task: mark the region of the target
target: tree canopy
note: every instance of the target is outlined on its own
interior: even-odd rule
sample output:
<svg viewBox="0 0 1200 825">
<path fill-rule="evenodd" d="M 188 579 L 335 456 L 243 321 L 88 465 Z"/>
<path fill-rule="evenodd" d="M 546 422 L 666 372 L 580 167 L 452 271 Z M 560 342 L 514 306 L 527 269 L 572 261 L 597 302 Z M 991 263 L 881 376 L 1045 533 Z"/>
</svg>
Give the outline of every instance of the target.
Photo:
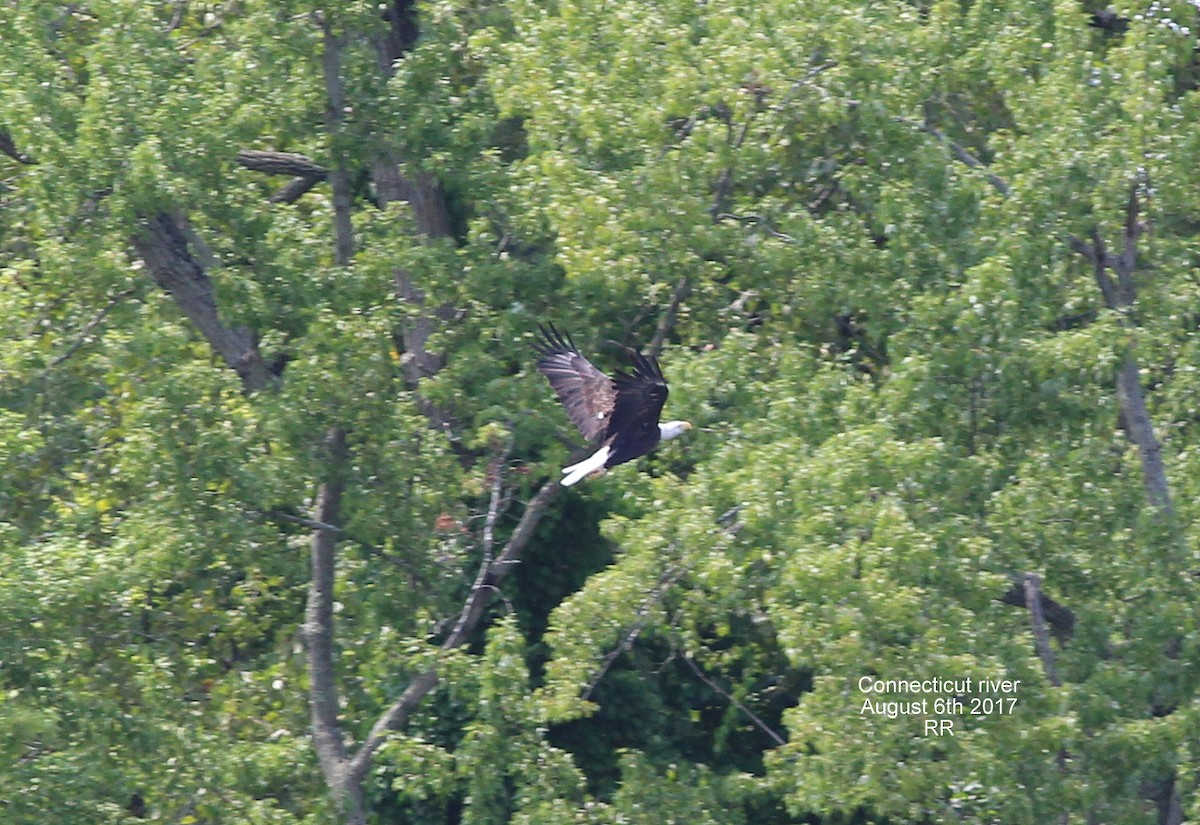
<svg viewBox="0 0 1200 825">
<path fill-rule="evenodd" d="M 797 0 L 631 0 L 150 3 L 112 0 L 92 3 L 0 2 L 0 817 L 7 822 L 502 823 L 1178 823 L 1200 818 L 1200 54 L 1200 3 Z M 665 415 L 697 426 L 651 455 L 566 491 L 557 476 L 582 445 L 534 365 L 533 334 L 551 320 L 608 370 L 627 345 L 658 356 L 672 388 Z"/>
</svg>

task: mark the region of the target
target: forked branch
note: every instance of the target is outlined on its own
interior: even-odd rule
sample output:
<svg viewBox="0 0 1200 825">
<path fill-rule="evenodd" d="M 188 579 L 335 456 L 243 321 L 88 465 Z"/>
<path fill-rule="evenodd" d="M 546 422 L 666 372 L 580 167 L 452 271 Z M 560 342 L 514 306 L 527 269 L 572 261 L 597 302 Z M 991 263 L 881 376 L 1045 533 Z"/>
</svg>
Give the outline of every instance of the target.
<svg viewBox="0 0 1200 825">
<path fill-rule="evenodd" d="M 456 626 L 441 647 L 445 652 L 459 647 L 468 639 L 477 627 L 489 600 L 497 591 L 497 587 L 513 568 L 533 535 L 547 508 L 563 488 L 553 480 L 545 482 L 527 506 L 519 523 L 500 553 L 481 569 L 465 601 Z M 389 731 L 402 727 L 416 708 L 438 682 L 437 669 L 435 665 L 413 679 L 397 701 L 377 719 L 366 738 L 350 760 L 349 773 L 360 782 L 370 767 L 374 754 L 386 739 Z"/>
<path fill-rule="evenodd" d="M 1144 229 L 1140 216 L 1140 205 L 1136 182 L 1131 188 L 1125 211 L 1121 251 L 1116 254 L 1109 251 L 1099 228 L 1093 230 L 1090 243 L 1072 234 L 1068 240 L 1071 249 L 1082 256 L 1092 264 L 1094 276 L 1108 308 L 1120 313 L 1122 324 L 1129 329 L 1135 328 L 1134 310 L 1137 297 L 1135 274 L 1137 266 L 1137 242 Z M 1131 439 L 1138 448 L 1148 501 L 1161 513 L 1169 518 L 1173 513 L 1173 502 L 1162 457 L 1162 446 L 1155 433 L 1141 385 L 1140 369 L 1131 347 L 1117 372 L 1117 395 L 1125 427 Z"/>
</svg>

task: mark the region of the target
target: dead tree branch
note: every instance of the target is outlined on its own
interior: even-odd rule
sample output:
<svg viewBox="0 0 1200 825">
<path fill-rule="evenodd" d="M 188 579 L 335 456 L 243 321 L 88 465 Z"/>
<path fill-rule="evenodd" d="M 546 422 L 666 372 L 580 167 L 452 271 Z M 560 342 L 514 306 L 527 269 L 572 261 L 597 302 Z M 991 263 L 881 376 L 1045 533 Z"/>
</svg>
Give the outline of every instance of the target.
<svg viewBox="0 0 1200 825">
<path fill-rule="evenodd" d="M 447 651 L 460 647 L 477 627 L 490 597 L 496 593 L 498 585 L 518 562 L 547 508 L 563 488 L 553 480 L 545 482 L 527 506 L 524 514 L 505 546 L 476 579 L 466 600 L 455 628 L 441 646 L 442 650 Z M 402 727 L 415 709 L 438 681 L 436 665 L 414 678 L 398 700 L 380 716 L 350 762 L 350 774 L 361 783 L 371 765 L 374 754 L 385 740 L 389 731 Z"/>
<path fill-rule="evenodd" d="M 143 219 L 141 228 L 132 239 L 132 244 L 157 284 L 170 294 L 179 308 L 197 328 L 214 349 L 239 376 L 246 391 L 253 392 L 273 385 L 275 378 L 258 350 L 250 331 L 242 327 L 230 328 L 223 323 L 217 309 L 212 281 L 207 272 L 190 251 L 186 233 L 177 217 L 166 212 Z"/>
<path fill-rule="evenodd" d="M 130 287 L 114 295 L 110 300 L 83 328 L 80 334 L 72 344 L 60 355 L 51 362 L 48 368 L 55 368 L 62 364 L 72 357 L 76 351 L 91 340 L 91 334 L 96 327 L 100 325 L 108 314 L 127 297 L 135 293 L 137 288 Z"/>
<path fill-rule="evenodd" d="M 787 744 L 787 740 L 763 721 L 762 719 L 706 675 L 698 666 L 689 655 L 684 654 L 681 658 L 698 678 L 702 681 L 711 689 L 721 695 L 753 722 L 756 726 L 768 735 L 777 745 L 782 746 Z"/>
<path fill-rule="evenodd" d="M 1066 644 L 1073 636 L 1076 620 L 1073 612 L 1041 591 L 1039 586 L 1036 591 L 1037 605 L 1042 618 L 1043 628 L 1047 623 L 1060 645 Z M 1012 586 L 1000 599 L 1001 603 L 1029 609 L 1028 594 L 1024 577 L 1012 576 Z"/>
<path fill-rule="evenodd" d="M 324 180 L 328 175 L 328 170 L 313 161 L 303 154 L 258 150 L 240 150 L 236 156 L 236 163 L 249 170 L 270 174 L 286 175 Z"/>
<path fill-rule="evenodd" d="M 1093 230 L 1090 244 L 1073 235 L 1067 239 L 1071 249 L 1092 263 L 1094 276 L 1108 308 L 1119 313 L 1122 325 L 1131 330 L 1137 328 L 1134 313 L 1137 296 L 1135 276 L 1137 265 L 1137 240 L 1145 229 L 1139 218 L 1140 208 L 1136 183 L 1131 188 L 1125 212 L 1121 251 L 1116 254 L 1109 252 L 1099 229 Z M 1156 435 L 1141 385 L 1140 371 L 1132 346 L 1119 367 L 1116 378 L 1118 403 L 1130 438 L 1138 448 L 1148 501 L 1161 513 L 1169 518 L 1173 515 L 1173 503 L 1162 457 L 1162 446 Z M 1117 277 L 1109 276 L 1109 270 Z"/>
<path fill-rule="evenodd" d="M 322 180 L 315 178 L 296 177 L 268 199 L 269 203 L 277 203 L 290 204 L 297 201 L 318 184 Z"/>
<path fill-rule="evenodd" d="M 673 290 L 669 302 L 660 317 L 648 351 L 655 358 L 661 355 L 666 340 L 674 327 L 680 307 L 690 291 L 690 284 L 687 275 L 680 277 Z"/>
<path fill-rule="evenodd" d="M 450 635 L 443 646 L 446 650 L 458 646 L 467 636 L 466 626 L 471 617 L 475 594 L 482 592 L 487 585 L 487 579 L 493 560 L 494 530 L 503 496 L 503 470 L 511 451 L 511 438 L 509 444 L 494 458 L 489 467 L 489 475 L 492 480 L 491 493 L 482 538 L 482 559 L 468 599 Z"/>
<path fill-rule="evenodd" d="M 732 220 L 738 223 L 761 226 L 768 236 L 791 243 L 795 243 L 795 239 L 791 236 L 781 232 L 774 228 L 768 219 L 761 215 L 752 213 L 743 215 L 725 212 L 717 215 L 717 220 Z"/>
<path fill-rule="evenodd" d="M 656 585 L 644 598 L 636 614 L 636 621 L 617 646 L 612 649 L 604 658 L 600 667 L 590 681 L 582 696 L 585 700 L 590 698 L 593 692 L 605 675 L 621 654 L 629 651 L 649 621 L 651 608 L 659 603 L 674 584 L 691 569 L 692 565 L 688 564 L 669 568 L 659 579 Z"/>
<path fill-rule="evenodd" d="M 952 155 L 962 163 L 973 169 L 987 170 L 988 166 L 955 141 L 949 139 L 946 134 L 928 122 L 919 123 L 905 117 L 894 117 L 895 121 L 915 128 L 933 137 L 940 143 L 949 149 Z M 989 171 L 985 173 L 985 178 L 1000 195 L 1007 197 L 1011 194 L 1011 190 L 1007 183 L 1000 177 Z"/>
<path fill-rule="evenodd" d="M 238 164 L 248 169 L 269 174 L 281 174 L 292 175 L 293 179 L 268 200 L 272 203 L 293 203 L 318 184 L 328 178 L 328 170 L 301 154 L 254 150 L 240 150 L 237 155 L 236 160 Z"/>
<path fill-rule="evenodd" d="M 1054 653 L 1050 645 L 1040 591 L 1040 577 L 1032 573 L 1026 573 L 1023 578 L 1023 583 L 1026 605 L 1030 613 L 1032 629 L 1036 648 L 1043 665 L 1044 673 L 1052 686 L 1061 687 L 1062 683 L 1057 671 Z"/>
<path fill-rule="evenodd" d="M 0 129 L 0 152 L 18 162 L 27 165 L 36 165 L 36 161 L 26 154 L 22 152 L 17 148 L 13 139 L 8 131 L 4 129 Z"/>
</svg>

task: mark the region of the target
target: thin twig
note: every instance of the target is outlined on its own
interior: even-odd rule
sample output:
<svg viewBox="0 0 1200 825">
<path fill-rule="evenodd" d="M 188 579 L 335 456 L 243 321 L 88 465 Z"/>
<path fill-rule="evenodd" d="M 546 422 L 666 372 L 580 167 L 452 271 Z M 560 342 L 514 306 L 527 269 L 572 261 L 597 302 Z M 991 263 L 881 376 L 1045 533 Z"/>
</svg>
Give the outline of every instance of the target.
<svg viewBox="0 0 1200 825">
<path fill-rule="evenodd" d="M 582 696 L 585 700 L 589 699 L 597 686 L 621 654 L 630 650 L 640 634 L 649 622 L 651 608 L 662 600 L 667 591 L 694 566 L 694 562 L 669 569 L 662 575 L 656 585 L 644 598 L 636 614 L 637 620 L 618 645 L 606 654 L 601 666 L 589 683 Z"/>
<path fill-rule="evenodd" d="M 680 306 L 690 291 L 689 278 L 685 275 L 680 278 L 672 292 L 671 298 L 665 310 L 660 317 L 649 350 L 651 355 L 656 358 L 660 355 L 665 344 L 666 339 L 670 334 L 675 324 Z"/>
<path fill-rule="evenodd" d="M 973 169 L 988 169 L 987 165 L 974 156 L 962 146 L 950 139 L 939 129 L 928 123 L 919 123 L 904 117 L 894 117 L 896 122 L 911 126 L 932 136 L 949 149 L 956 159 Z M 988 182 L 1002 195 L 1006 197 L 1010 195 L 1011 189 L 1002 178 L 988 171 L 985 176 Z"/>
<path fill-rule="evenodd" d="M 51 362 L 49 368 L 57 367 L 66 361 L 81 347 L 89 340 L 90 333 L 102 322 L 109 312 L 117 306 L 122 300 L 135 292 L 136 287 L 130 287 L 114 295 L 110 300 L 83 328 L 79 336 L 65 351 Z"/>
<path fill-rule="evenodd" d="M 702 671 L 688 654 L 683 654 L 681 658 L 696 675 L 700 679 L 710 688 L 725 698 L 749 718 L 752 722 L 769 736 L 780 746 L 786 745 L 787 741 L 748 708 L 706 675 Z"/>
</svg>

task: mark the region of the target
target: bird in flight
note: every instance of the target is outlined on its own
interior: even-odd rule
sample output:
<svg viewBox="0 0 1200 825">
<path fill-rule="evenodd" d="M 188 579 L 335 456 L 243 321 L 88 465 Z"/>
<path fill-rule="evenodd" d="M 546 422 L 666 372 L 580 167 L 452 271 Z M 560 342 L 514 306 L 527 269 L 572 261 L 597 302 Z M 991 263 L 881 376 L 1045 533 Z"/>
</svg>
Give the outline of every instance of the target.
<svg viewBox="0 0 1200 825">
<path fill-rule="evenodd" d="M 686 421 L 658 422 L 668 395 L 667 383 L 655 358 L 626 349 L 633 368 L 631 372 L 618 371 L 612 379 L 604 374 L 582 355 L 570 337 L 550 324 L 546 327 L 539 325 L 541 336 L 533 346 L 539 357 L 537 368 L 548 380 L 571 420 L 586 439 L 600 445 L 598 450 L 585 460 L 562 469 L 562 486 L 572 486 L 592 473 L 605 470 L 648 453 L 662 441 L 672 439 L 693 427 Z"/>
</svg>

